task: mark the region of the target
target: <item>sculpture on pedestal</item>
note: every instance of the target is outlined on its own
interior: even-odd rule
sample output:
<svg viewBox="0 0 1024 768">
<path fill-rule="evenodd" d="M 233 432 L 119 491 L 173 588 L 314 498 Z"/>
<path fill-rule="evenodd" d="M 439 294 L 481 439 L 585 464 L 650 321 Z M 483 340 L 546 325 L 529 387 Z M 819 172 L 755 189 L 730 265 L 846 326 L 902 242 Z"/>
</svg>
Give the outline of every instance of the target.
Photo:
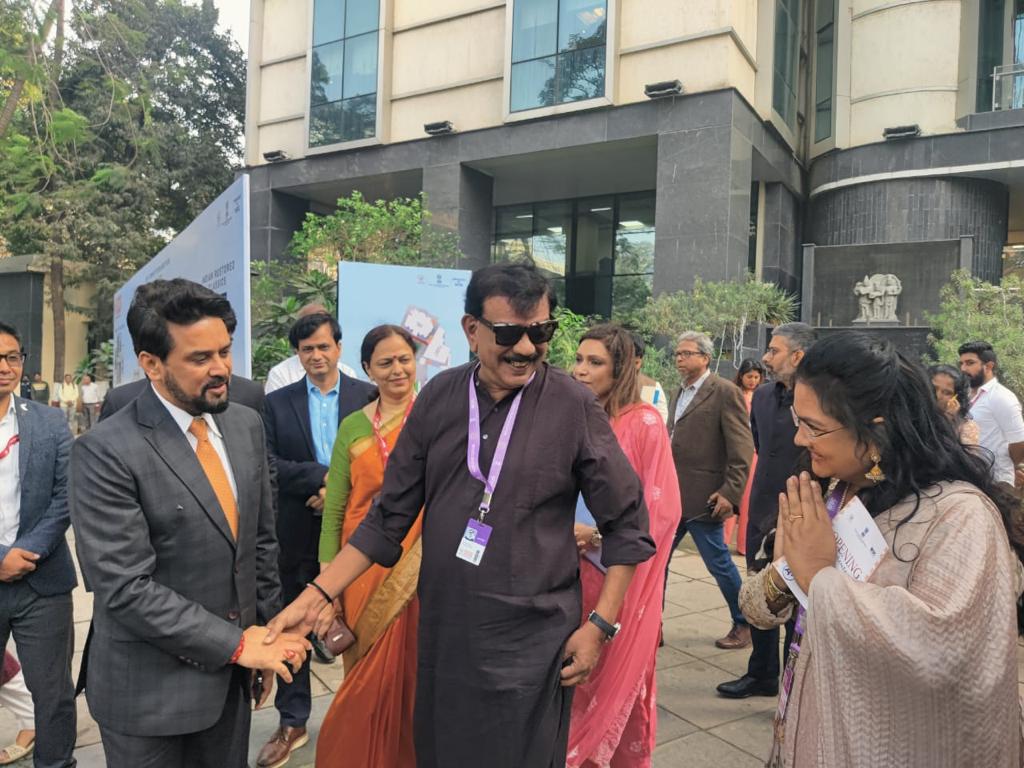
<svg viewBox="0 0 1024 768">
<path fill-rule="evenodd" d="M 869 277 L 866 274 L 863 280 L 856 283 L 853 290 L 859 304 L 859 316 L 852 322 L 856 324 L 898 324 L 897 307 L 898 296 L 902 293 L 902 283 L 895 274 L 876 274 Z"/>
</svg>

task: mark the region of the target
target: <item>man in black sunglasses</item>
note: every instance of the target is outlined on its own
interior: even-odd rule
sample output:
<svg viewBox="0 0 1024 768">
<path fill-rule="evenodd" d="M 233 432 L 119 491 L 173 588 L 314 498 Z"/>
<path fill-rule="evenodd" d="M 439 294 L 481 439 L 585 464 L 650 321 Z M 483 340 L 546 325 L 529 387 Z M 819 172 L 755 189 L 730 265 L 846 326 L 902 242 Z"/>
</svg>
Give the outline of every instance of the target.
<svg viewBox="0 0 1024 768">
<path fill-rule="evenodd" d="M 477 361 L 437 375 L 421 392 L 390 458 L 379 500 L 339 554 L 308 589 L 271 624 L 272 630 L 312 627 L 326 603 L 374 563 L 390 568 L 402 553 L 402 541 L 423 509 L 422 560 L 418 588 L 420 617 L 414 737 L 419 768 L 560 768 L 565 765 L 573 686 L 586 680 L 599 659 L 601 647 L 618 632 L 618 614 L 635 567 L 654 553 L 641 487 L 592 392 L 543 361 L 557 325 L 551 316 L 557 301 L 548 281 L 532 264 L 496 264 L 475 272 L 468 286 L 463 327 Z M 581 602 L 573 524 L 580 489 L 603 537 L 602 558 L 608 572 L 594 612 L 580 626 Z"/>
</svg>

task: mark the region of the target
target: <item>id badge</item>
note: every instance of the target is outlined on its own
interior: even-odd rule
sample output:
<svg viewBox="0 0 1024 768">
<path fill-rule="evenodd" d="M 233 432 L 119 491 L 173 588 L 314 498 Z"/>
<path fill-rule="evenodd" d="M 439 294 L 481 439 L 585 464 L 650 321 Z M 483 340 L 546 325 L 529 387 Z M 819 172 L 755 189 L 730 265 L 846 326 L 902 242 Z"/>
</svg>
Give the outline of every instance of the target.
<svg viewBox="0 0 1024 768">
<path fill-rule="evenodd" d="M 485 552 L 492 530 L 491 526 L 471 518 L 468 523 L 456 553 L 456 557 L 475 566 L 479 565 Z"/>
</svg>

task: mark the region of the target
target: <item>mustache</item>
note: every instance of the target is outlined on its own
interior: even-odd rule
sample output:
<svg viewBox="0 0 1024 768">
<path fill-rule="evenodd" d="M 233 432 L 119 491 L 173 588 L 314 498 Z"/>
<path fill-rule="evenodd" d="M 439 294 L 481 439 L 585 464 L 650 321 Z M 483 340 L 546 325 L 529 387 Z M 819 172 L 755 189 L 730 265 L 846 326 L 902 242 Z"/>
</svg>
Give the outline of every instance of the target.
<svg viewBox="0 0 1024 768">
<path fill-rule="evenodd" d="M 510 363 L 532 363 L 538 361 L 541 356 L 540 352 L 533 355 L 528 356 L 515 353 L 511 353 L 502 357 L 503 360 Z"/>
<path fill-rule="evenodd" d="M 227 384 L 227 378 L 222 377 L 218 377 L 211 380 L 203 385 L 202 392 L 204 394 L 210 389 L 216 387 Z"/>
</svg>

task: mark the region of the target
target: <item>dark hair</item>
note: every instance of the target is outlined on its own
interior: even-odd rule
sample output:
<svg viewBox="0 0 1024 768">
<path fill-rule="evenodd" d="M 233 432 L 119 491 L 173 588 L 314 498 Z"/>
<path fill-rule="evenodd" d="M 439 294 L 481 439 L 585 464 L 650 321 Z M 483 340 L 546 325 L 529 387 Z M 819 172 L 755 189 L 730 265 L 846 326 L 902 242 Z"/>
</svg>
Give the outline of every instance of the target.
<svg viewBox="0 0 1024 768">
<path fill-rule="evenodd" d="M 362 342 L 360 352 L 360 359 L 364 369 L 369 366 L 374 352 L 379 343 L 388 338 L 394 336 L 400 336 L 415 354 L 417 350 L 416 342 L 408 330 L 398 325 L 385 324 L 374 327 L 366 334 Z"/>
<path fill-rule="evenodd" d="M 983 364 L 992 363 L 997 363 L 997 356 L 992 345 L 988 342 L 980 340 L 963 343 L 958 349 L 958 355 L 971 354 L 976 355 Z"/>
<path fill-rule="evenodd" d="M 959 403 L 958 417 L 962 420 L 967 418 L 970 407 L 970 379 L 958 369 L 952 366 L 944 364 L 936 364 L 928 368 L 929 380 L 933 379 L 937 375 L 944 375 L 951 378 L 955 395 Z"/>
<path fill-rule="evenodd" d="M 641 359 L 645 357 L 646 349 L 646 342 L 640 334 L 634 331 L 631 334 L 633 340 L 635 357 Z"/>
<path fill-rule="evenodd" d="M 605 406 L 605 410 L 609 417 L 616 417 L 622 409 L 631 404 L 640 401 L 640 390 L 635 361 L 635 341 L 633 333 L 616 324 L 608 323 L 595 326 L 582 335 L 580 343 L 586 340 L 595 340 L 601 342 L 607 351 L 612 362 L 612 374 L 614 382 Z"/>
<path fill-rule="evenodd" d="M 766 378 L 766 371 L 764 367 L 760 362 L 753 358 L 747 358 L 742 361 L 735 376 L 734 383 L 742 389 L 742 380 L 745 375 L 754 370 L 760 374 L 762 381 Z"/>
<path fill-rule="evenodd" d="M 772 329 L 772 336 L 779 336 L 786 339 L 790 351 L 807 350 L 817 341 L 817 332 L 808 324 L 801 322 L 790 322 L 779 325 Z"/>
<path fill-rule="evenodd" d="M 195 282 L 181 278 L 168 280 L 157 280 L 141 285 L 137 288 L 127 315 L 127 323 L 136 355 L 144 351 L 165 360 L 172 348 L 173 342 L 167 327 L 168 323 L 179 325 L 191 325 L 207 317 L 220 318 L 225 324 L 229 334 L 233 334 L 236 326 L 236 317 L 227 298 Z"/>
<path fill-rule="evenodd" d="M 504 262 L 490 265 L 474 271 L 466 291 L 465 314 L 478 318 L 482 317 L 484 301 L 488 298 L 496 296 L 507 298 L 518 315 L 524 315 L 534 308 L 547 295 L 551 312 L 557 308 L 557 297 L 550 282 L 532 262 L 516 263 Z"/>
<path fill-rule="evenodd" d="M 1024 530 L 1021 526 L 1017 504 L 995 485 L 990 473 L 991 460 L 964 448 L 952 422 L 936 408 L 932 383 L 920 365 L 895 349 L 892 342 L 857 331 L 842 331 L 831 334 L 811 347 L 797 369 L 795 381 L 813 388 L 824 411 L 852 432 L 865 451 L 870 443 L 876 446 L 886 480 L 861 492 L 861 499 L 873 517 L 913 495 L 917 501 L 912 511 L 898 523 L 896 532 L 916 515 L 925 490 L 942 481 L 965 481 L 983 491 L 999 508 L 1011 544 L 1018 557 L 1024 556 Z M 905 561 L 894 541 L 893 552 L 899 560 Z"/>
<path fill-rule="evenodd" d="M 289 341 L 292 348 L 297 350 L 301 342 L 316 333 L 320 327 L 326 324 L 330 325 L 333 338 L 335 342 L 340 342 L 342 335 L 341 327 L 335 318 L 329 314 L 321 312 L 302 316 L 293 324 L 289 331 Z"/>
<path fill-rule="evenodd" d="M 0 320 L 0 334 L 8 335 L 14 337 L 17 342 L 20 350 L 22 346 L 22 341 L 19 333 L 15 327 Z"/>
</svg>

